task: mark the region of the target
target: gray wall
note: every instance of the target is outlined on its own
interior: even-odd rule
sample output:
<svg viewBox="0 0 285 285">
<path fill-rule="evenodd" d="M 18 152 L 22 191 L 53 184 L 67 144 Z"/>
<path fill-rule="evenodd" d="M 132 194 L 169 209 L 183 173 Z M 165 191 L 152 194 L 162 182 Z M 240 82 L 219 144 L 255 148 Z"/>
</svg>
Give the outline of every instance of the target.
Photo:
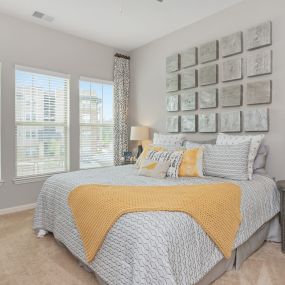
<svg viewBox="0 0 285 285">
<path fill-rule="evenodd" d="M 165 121 L 167 113 L 165 106 L 165 60 L 166 56 L 192 46 L 196 46 L 207 41 L 217 39 L 237 31 L 242 30 L 243 31 L 250 27 L 268 20 L 271 20 L 273 24 L 273 75 L 270 77 L 273 81 L 273 102 L 270 106 L 270 132 L 266 134 L 266 141 L 270 146 L 270 152 L 268 160 L 267 169 L 271 175 L 280 179 L 285 177 L 284 163 L 285 159 L 285 129 L 284 125 L 285 119 L 285 38 L 284 34 L 285 20 L 285 0 L 247 0 L 229 8 L 153 42 L 131 52 L 131 88 L 130 109 L 131 111 L 129 121 L 130 126 L 136 124 L 149 126 L 156 131 L 165 131 Z M 214 137 L 214 135 L 196 133 L 191 136 L 195 139 Z M 256 80 L 261 79 L 256 77 Z"/>
<path fill-rule="evenodd" d="M 14 110 L 15 94 L 14 71 L 15 64 L 54 71 L 69 74 L 71 75 L 70 90 L 70 151 L 71 155 L 70 162 L 71 170 L 76 170 L 79 166 L 79 108 L 78 81 L 80 76 L 84 76 L 107 80 L 112 80 L 113 60 L 113 54 L 118 51 L 109 47 L 62 33 L 0 14 L 0 61 L 2 65 L 1 124 L 2 133 L 1 137 L 2 161 L 2 180 L 4 180 L 4 184 L 0 186 L 0 209 L 32 203 L 34 203 L 41 187 L 42 182 L 24 184 L 18 185 L 14 184 L 12 180 L 15 176 L 15 117 Z"/>
</svg>

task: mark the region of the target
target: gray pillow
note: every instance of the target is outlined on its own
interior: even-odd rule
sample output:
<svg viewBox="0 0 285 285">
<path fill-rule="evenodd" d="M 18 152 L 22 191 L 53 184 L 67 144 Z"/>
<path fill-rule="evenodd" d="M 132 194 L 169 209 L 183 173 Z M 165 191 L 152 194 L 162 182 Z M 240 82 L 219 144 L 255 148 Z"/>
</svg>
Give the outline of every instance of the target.
<svg viewBox="0 0 285 285">
<path fill-rule="evenodd" d="M 204 173 L 206 176 L 210 176 L 226 178 L 236 180 L 249 180 L 248 167 L 248 156 L 250 144 L 250 141 L 239 144 L 233 145 L 204 145 Z"/>
<path fill-rule="evenodd" d="M 188 140 L 184 140 L 182 144 L 186 149 L 192 149 L 190 148 L 200 147 L 201 145 L 208 144 L 216 144 L 216 139 L 212 139 L 210 140 L 199 141 Z"/>
<path fill-rule="evenodd" d="M 259 149 L 256 157 L 254 161 L 253 169 L 253 173 L 256 174 L 266 174 L 265 165 L 266 167 L 266 160 L 268 152 L 268 146 L 261 144 L 260 148 Z"/>
</svg>

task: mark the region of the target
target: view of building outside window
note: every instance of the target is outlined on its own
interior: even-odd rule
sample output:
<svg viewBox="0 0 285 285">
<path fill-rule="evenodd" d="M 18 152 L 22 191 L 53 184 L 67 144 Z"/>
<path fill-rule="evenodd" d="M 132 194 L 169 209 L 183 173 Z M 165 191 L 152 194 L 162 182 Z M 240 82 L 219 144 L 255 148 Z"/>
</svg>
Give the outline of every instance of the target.
<svg viewBox="0 0 285 285">
<path fill-rule="evenodd" d="M 16 158 L 17 176 L 25 176 L 59 172 L 68 170 L 68 108 L 69 86 L 69 79 L 62 77 L 58 77 L 37 73 L 21 70 L 16 70 L 16 141 L 17 145 L 16 152 Z"/>
<path fill-rule="evenodd" d="M 80 168 L 82 169 L 108 166 L 113 165 L 113 89 L 113 84 L 109 83 L 96 82 L 94 81 L 81 80 L 80 83 Z"/>
</svg>

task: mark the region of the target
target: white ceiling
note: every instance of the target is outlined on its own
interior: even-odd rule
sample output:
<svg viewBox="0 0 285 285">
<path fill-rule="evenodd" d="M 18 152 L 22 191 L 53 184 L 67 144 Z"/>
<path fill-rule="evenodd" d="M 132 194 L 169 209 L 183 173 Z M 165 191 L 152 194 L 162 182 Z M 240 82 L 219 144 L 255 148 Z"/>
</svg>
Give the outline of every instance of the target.
<svg viewBox="0 0 285 285">
<path fill-rule="evenodd" d="M 208 16 L 226 8 L 242 0 L 165 0 L 162 4 L 156 0 L 0 0 L 0 12 L 48 27 L 84 38 L 128 51 L 136 48 Z M 56 19 L 51 23 L 36 19 L 32 15 L 35 10 L 42 12 Z"/>
</svg>

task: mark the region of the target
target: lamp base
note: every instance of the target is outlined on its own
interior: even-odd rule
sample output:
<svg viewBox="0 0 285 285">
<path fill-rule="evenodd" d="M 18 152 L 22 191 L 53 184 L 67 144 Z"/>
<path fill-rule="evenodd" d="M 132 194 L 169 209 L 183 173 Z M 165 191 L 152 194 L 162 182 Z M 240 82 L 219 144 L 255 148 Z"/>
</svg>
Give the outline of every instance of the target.
<svg viewBox="0 0 285 285">
<path fill-rule="evenodd" d="M 138 145 L 137 157 L 135 158 L 139 158 L 139 157 L 143 151 L 142 145 Z"/>
</svg>

